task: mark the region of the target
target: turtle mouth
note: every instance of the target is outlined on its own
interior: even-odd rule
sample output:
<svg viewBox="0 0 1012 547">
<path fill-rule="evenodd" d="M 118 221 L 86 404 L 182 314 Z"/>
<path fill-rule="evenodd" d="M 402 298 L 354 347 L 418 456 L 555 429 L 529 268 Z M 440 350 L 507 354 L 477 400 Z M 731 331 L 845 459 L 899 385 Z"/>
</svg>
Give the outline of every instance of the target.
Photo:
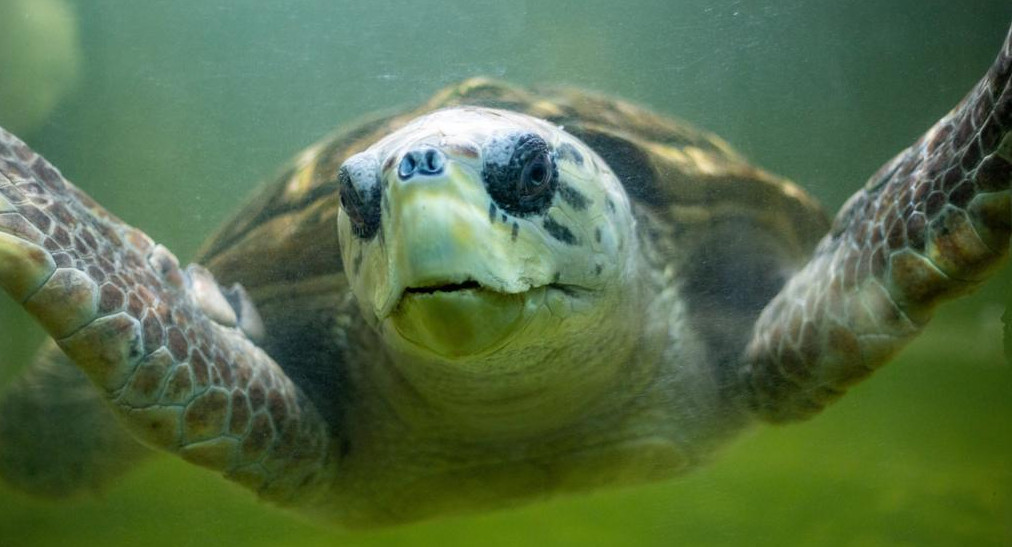
<svg viewBox="0 0 1012 547">
<path fill-rule="evenodd" d="M 571 297 L 575 297 L 589 290 L 579 286 L 559 283 L 550 283 L 545 285 L 533 286 L 523 291 L 515 292 L 505 291 L 490 287 L 472 279 L 468 279 L 461 282 L 440 282 L 405 288 L 398 299 L 400 303 L 409 295 L 434 295 L 442 293 L 453 293 L 471 291 L 485 291 L 507 295 L 516 294 L 523 294 L 542 289 L 559 291 Z"/>
<path fill-rule="evenodd" d="M 401 297 L 403 299 L 404 295 L 409 294 L 427 294 L 446 293 L 473 290 L 490 290 L 474 280 L 467 280 L 463 282 L 453 283 L 445 283 L 415 287 L 407 287 Z"/>
<path fill-rule="evenodd" d="M 563 293 L 565 298 L 577 297 L 582 290 L 572 286 L 556 283 L 531 287 L 521 292 L 506 292 L 470 279 L 458 282 L 436 282 L 405 288 L 388 318 L 389 323 L 401 338 L 426 351 L 452 359 L 488 353 L 499 349 L 518 333 L 523 331 L 529 322 L 557 291 Z"/>
</svg>

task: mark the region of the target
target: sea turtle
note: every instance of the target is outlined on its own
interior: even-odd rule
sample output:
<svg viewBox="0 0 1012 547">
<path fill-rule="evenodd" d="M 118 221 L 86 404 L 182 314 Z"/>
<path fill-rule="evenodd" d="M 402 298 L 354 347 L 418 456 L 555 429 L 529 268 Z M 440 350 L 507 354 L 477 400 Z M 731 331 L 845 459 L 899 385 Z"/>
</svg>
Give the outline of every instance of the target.
<svg viewBox="0 0 1012 547">
<path fill-rule="evenodd" d="M 350 526 L 376 526 L 515 504 L 553 494 L 663 479 L 704 464 L 717 447 L 754 423 L 808 419 L 884 362 L 920 331 L 939 302 L 975 288 L 1006 258 L 1012 227 L 1012 43 L 1009 36 L 991 70 L 958 107 L 871 177 L 830 224 L 814 201 L 794 184 L 750 165 L 719 138 L 625 102 L 573 89 L 530 90 L 479 78 L 452 85 L 415 110 L 359 124 L 306 150 L 277 182 L 264 188 L 206 245 L 193 266 L 183 268 L 169 251 L 105 211 L 15 137 L 0 131 L 0 284 L 45 326 L 62 352 L 50 350 L 9 390 L 0 407 L 0 473 L 23 488 L 54 494 L 101 485 L 154 447 L 215 470 L 278 504 Z"/>
</svg>

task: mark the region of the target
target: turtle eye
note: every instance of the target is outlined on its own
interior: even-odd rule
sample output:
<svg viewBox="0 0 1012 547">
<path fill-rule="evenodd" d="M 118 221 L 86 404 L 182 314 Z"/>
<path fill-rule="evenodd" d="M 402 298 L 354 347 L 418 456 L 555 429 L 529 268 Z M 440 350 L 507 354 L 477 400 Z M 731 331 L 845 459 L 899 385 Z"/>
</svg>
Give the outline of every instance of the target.
<svg viewBox="0 0 1012 547">
<path fill-rule="evenodd" d="M 557 188 L 557 170 L 551 149 L 544 139 L 534 133 L 519 133 L 491 139 L 485 146 L 485 158 L 483 176 L 486 188 L 497 205 L 507 212 L 519 216 L 525 216 L 544 213 L 550 206 Z"/>
<path fill-rule="evenodd" d="M 381 184 L 379 178 L 378 162 L 370 155 L 359 154 L 347 159 L 338 171 L 339 194 L 342 207 L 350 220 L 353 233 L 360 239 L 369 240 L 378 232 L 381 218 Z"/>
</svg>

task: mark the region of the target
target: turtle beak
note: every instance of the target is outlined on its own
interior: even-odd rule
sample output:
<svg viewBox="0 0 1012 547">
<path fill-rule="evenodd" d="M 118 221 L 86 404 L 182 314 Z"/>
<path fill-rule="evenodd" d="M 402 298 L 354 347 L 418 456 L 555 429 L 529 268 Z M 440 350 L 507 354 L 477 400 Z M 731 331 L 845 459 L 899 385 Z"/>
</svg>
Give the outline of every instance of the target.
<svg viewBox="0 0 1012 547">
<path fill-rule="evenodd" d="M 378 316 L 381 320 L 389 316 L 405 294 L 411 290 L 475 285 L 504 292 L 513 292 L 495 272 L 496 267 L 506 261 L 502 251 L 494 243 L 496 234 L 489 233 L 493 228 L 490 223 L 480 175 L 471 168 L 454 161 L 446 161 L 437 175 L 404 177 L 403 166 L 396 175 L 390 174 L 397 181 L 390 186 L 392 208 L 385 222 L 387 255 L 388 292 L 384 301 L 377 303 Z"/>
<path fill-rule="evenodd" d="M 405 340 L 446 357 L 461 357 L 491 350 L 508 340 L 525 322 L 544 291 L 531 291 L 537 271 L 547 270 L 548 265 L 538 266 L 538 260 L 517 261 L 517 252 L 527 245 L 511 238 L 510 226 L 490 220 L 489 200 L 478 172 L 469 165 L 449 160 L 438 175 L 406 178 L 400 172 L 389 185 L 391 209 L 385 223 L 388 290 L 384 300 L 375 302 L 379 321 L 386 322 Z M 524 275 L 525 266 L 534 265 L 535 274 Z M 537 255 L 528 248 L 522 256 Z"/>
</svg>

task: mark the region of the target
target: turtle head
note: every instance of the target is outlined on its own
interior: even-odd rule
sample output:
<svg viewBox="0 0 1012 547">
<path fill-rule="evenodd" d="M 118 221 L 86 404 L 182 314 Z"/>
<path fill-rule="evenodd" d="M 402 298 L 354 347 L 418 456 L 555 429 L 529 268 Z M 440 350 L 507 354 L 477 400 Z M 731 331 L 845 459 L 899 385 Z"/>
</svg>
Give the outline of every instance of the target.
<svg viewBox="0 0 1012 547">
<path fill-rule="evenodd" d="M 601 347 L 635 328 L 631 306 L 636 306 L 633 222 L 627 198 L 615 176 L 590 148 L 556 126 L 522 114 L 481 108 L 457 108 L 438 111 L 418 119 L 344 162 L 339 172 L 342 210 L 338 220 L 342 257 L 353 292 L 367 319 L 377 328 L 401 375 L 423 394 L 430 383 L 441 391 L 431 397 L 443 403 L 475 397 L 486 402 L 500 397 L 518 401 L 526 391 L 548 392 L 547 385 L 604 383 L 611 379 L 616 363 L 594 369 Z M 622 361 L 610 353 L 609 361 Z"/>
</svg>

